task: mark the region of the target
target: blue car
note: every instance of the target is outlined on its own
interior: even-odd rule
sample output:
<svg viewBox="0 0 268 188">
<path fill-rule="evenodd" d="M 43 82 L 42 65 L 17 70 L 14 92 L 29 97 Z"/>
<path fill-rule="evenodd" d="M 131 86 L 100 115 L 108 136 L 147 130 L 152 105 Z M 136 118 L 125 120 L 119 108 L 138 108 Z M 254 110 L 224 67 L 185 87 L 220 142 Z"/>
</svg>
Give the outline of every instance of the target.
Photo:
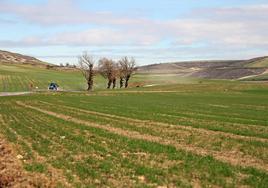
<svg viewBox="0 0 268 188">
<path fill-rule="evenodd" d="M 51 90 L 57 91 L 59 87 L 58 84 L 54 83 L 50 83 L 48 89 Z"/>
</svg>

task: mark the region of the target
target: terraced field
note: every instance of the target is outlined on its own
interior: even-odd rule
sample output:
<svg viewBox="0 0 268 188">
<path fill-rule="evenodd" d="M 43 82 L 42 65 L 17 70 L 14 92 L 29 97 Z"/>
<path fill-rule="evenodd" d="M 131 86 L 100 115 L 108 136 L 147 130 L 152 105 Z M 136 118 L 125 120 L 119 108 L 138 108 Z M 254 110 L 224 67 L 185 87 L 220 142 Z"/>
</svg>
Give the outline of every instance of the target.
<svg viewBox="0 0 268 188">
<path fill-rule="evenodd" d="M 7 147 L 11 148 L 17 166 L 25 175 L 23 180 L 16 182 L 16 178 L 10 182 L 14 184 L 22 183 L 60 187 L 161 187 L 267 187 L 268 180 L 268 85 L 264 83 L 257 84 L 216 82 L 208 83 L 171 85 L 164 87 L 156 87 L 118 91 L 99 91 L 91 93 L 42 93 L 29 96 L 9 97 L 0 97 L 0 136 Z M 0 181 L 8 179 L 7 175 L 0 173 Z M 0 157 L 4 158 L 5 154 L 0 153 Z"/>
</svg>

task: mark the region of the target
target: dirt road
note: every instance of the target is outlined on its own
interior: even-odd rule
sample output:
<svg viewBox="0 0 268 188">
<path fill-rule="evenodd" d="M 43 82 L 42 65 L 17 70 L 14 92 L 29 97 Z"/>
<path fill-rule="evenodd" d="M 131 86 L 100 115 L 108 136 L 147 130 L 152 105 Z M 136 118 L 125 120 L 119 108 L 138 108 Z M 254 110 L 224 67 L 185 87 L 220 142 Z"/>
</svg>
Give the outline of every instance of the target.
<svg viewBox="0 0 268 188">
<path fill-rule="evenodd" d="M 9 96 L 14 96 L 25 95 L 33 93 L 34 92 L 0 92 L 0 97 Z"/>
</svg>

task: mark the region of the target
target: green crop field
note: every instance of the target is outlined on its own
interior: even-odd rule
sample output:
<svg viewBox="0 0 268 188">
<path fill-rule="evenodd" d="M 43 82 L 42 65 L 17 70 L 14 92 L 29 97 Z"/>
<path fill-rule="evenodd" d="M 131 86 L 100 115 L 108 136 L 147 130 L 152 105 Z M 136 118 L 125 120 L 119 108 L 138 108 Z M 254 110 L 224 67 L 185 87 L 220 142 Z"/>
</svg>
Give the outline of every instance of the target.
<svg viewBox="0 0 268 188">
<path fill-rule="evenodd" d="M 59 85 L 61 89 L 66 90 L 73 90 L 77 91 L 86 89 L 86 83 L 82 75 L 79 71 L 70 71 L 48 70 L 48 69 L 35 66 L 19 65 L 0 64 L 0 92 L 8 92 L 27 91 L 35 89 L 42 90 L 46 90 L 50 82 L 55 82 Z M 159 75 L 155 74 L 153 75 L 139 74 L 135 75 L 130 84 L 130 86 L 144 86 L 148 85 L 150 86 L 157 85 L 161 85 L 179 83 L 196 83 L 199 81 L 195 79 L 184 78 L 180 77 L 174 74 L 166 75 Z M 104 79 L 100 76 L 96 75 L 94 87 L 96 90 L 106 88 L 106 84 Z M 30 87 L 33 86 L 33 88 Z"/>
<path fill-rule="evenodd" d="M 208 81 L 194 82 L 142 88 L 134 88 L 126 90 L 95 91 L 90 93 L 46 92 L 24 96 L 0 97 L 0 137 L 6 140 L 14 150 L 14 156 L 19 155 L 19 161 L 29 178 L 39 177 L 34 185 L 43 185 L 47 182 L 56 187 L 267 187 L 268 183 L 268 83 L 251 83 L 228 81 Z M 136 82 L 142 82 L 142 77 L 136 76 Z"/>
<path fill-rule="evenodd" d="M 31 84 L 34 88 L 38 87 L 38 89 L 47 89 L 50 82 L 56 82 L 64 89 L 80 90 L 85 88 L 85 84 L 83 78 L 77 70 L 77 72 L 50 70 L 43 68 L 31 66 L 23 65 L 14 65 L 0 64 L 0 91 L 10 92 L 15 91 L 28 91 L 31 89 L 30 86 Z"/>
</svg>

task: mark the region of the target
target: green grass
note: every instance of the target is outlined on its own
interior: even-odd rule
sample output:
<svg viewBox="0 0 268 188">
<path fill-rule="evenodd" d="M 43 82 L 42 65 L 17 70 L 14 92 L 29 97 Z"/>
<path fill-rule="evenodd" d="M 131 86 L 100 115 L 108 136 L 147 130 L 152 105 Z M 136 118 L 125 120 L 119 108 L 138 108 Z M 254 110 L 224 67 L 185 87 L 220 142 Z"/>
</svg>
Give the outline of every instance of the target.
<svg viewBox="0 0 268 188">
<path fill-rule="evenodd" d="M 268 86 L 264 83 L 255 84 L 223 81 L 202 81 L 202 83 L 160 85 L 148 88 L 134 88 L 126 90 L 97 91 L 90 93 L 41 93 L 28 96 L 6 97 L 0 98 L 0 126 L 0 133 L 10 142 L 17 146 L 17 153 L 24 155 L 23 168 L 31 173 L 42 173 L 49 178 L 51 171 L 58 171 L 61 177 L 56 184 L 63 185 L 67 182 L 74 187 L 92 186 L 129 187 L 155 187 L 159 186 L 182 187 L 193 187 L 198 185 L 204 187 L 238 187 L 242 186 L 255 187 L 265 187 L 268 183 L 268 171 L 264 169 L 268 161 Z M 35 108 L 35 109 L 19 105 L 18 101 Z M 241 159 L 244 163 L 236 164 L 232 161 Z M 203 151 L 203 156 L 197 151 Z M 53 112 L 56 116 L 46 112 Z M 106 126 L 111 127 L 105 130 Z"/>
<path fill-rule="evenodd" d="M 41 90 L 46 90 L 50 82 L 56 82 L 62 89 L 67 90 L 86 90 L 86 83 L 82 75 L 79 71 L 69 71 L 49 70 L 45 68 L 26 65 L 9 65 L 0 63 L 0 92 L 30 91 L 31 89 L 31 84 L 33 87 L 33 89 L 37 88 Z M 195 79 L 188 79 L 176 76 L 177 75 L 148 75 L 140 74 L 136 75 L 131 79 L 130 84 L 131 87 L 141 86 L 162 85 L 180 83 L 196 83 L 199 81 Z M 94 81 L 94 89 L 106 89 L 106 82 L 101 76 L 97 75 Z"/>
<path fill-rule="evenodd" d="M 30 164 L 26 164 L 25 166 L 25 170 L 32 172 L 44 173 L 46 172 L 46 168 L 43 164 L 37 163 L 34 163 Z"/>
<path fill-rule="evenodd" d="M 268 58 L 264 58 L 264 59 L 257 61 L 255 61 L 255 62 L 248 65 L 248 67 L 252 67 L 257 68 L 265 67 L 268 68 Z"/>
<path fill-rule="evenodd" d="M 47 89 L 49 83 L 54 82 L 58 83 L 61 88 L 67 90 L 85 90 L 86 86 L 84 79 L 79 71 L 68 71 L 48 70 L 44 68 L 24 65 L 12 65 L 0 64 L 0 91 L 10 92 L 15 91 L 28 91 L 31 89 L 30 86 L 32 83 L 34 90 L 37 86 L 39 90 L 40 89 Z M 96 84 L 96 88 L 104 88 L 104 80 L 100 77 L 96 77 L 96 81 L 99 84 Z"/>
<path fill-rule="evenodd" d="M 105 90 L 105 80 L 97 76 L 95 81 L 95 92 L 84 92 L 73 93 L 63 92 L 41 92 L 24 96 L 0 97 L 0 135 L 14 145 L 15 153 L 23 156 L 22 162 L 24 169 L 30 173 L 41 174 L 51 180 L 51 174 L 56 172 L 57 178 L 53 180 L 56 186 L 64 187 L 68 184 L 72 187 L 153 187 L 161 186 L 174 187 L 266 187 L 268 183 L 268 85 L 264 82 L 255 83 L 223 80 L 204 80 L 184 78 L 174 75 L 136 74 L 131 81 L 129 89 Z M 0 64 L 0 91 L 29 91 L 29 83 L 33 83 L 40 89 L 46 89 L 49 82 L 57 82 L 63 89 L 72 90 L 85 90 L 85 84 L 83 78 L 79 72 L 57 71 L 19 65 L 6 65 Z M 137 88 L 136 86 L 146 86 Z"/>
<path fill-rule="evenodd" d="M 245 81 L 267 81 L 268 79 L 268 74 L 264 74 L 262 75 L 256 76 L 249 78 L 245 79 Z"/>
</svg>

